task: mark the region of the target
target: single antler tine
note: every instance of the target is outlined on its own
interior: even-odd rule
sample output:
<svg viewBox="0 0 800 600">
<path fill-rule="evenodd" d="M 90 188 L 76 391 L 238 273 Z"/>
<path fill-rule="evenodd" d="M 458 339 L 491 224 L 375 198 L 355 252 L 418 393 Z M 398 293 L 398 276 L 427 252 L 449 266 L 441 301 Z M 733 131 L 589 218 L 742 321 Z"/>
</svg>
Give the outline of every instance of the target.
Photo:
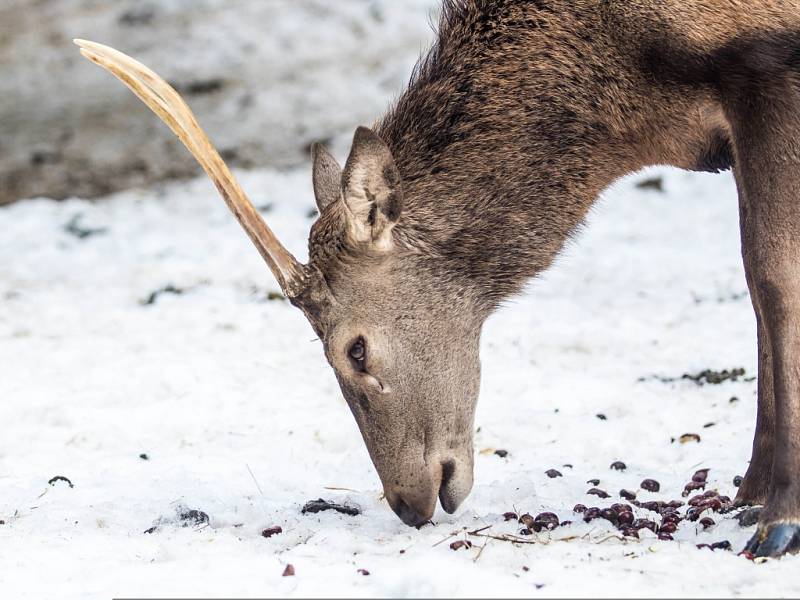
<svg viewBox="0 0 800 600">
<path fill-rule="evenodd" d="M 304 268 L 280 242 L 254 207 L 202 129 L 188 106 L 174 89 L 153 71 L 126 55 L 110 47 L 84 40 L 75 40 L 84 56 L 110 72 L 119 79 L 158 116 L 164 121 L 193 155 L 215 184 L 228 206 L 247 233 L 272 271 L 287 296 L 292 297 L 298 294 L 303 285 Z"/>
</svg>

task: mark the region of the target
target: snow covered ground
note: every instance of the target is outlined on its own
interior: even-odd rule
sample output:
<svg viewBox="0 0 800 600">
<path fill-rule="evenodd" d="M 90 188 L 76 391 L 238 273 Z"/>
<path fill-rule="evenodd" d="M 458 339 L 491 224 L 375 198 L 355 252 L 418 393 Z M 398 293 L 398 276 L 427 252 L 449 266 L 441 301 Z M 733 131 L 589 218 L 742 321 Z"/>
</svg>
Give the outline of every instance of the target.
<svg viewBox="0 0 800 600">
<path fill-rule="evenodd" d="M 646 477 L 661 481 L 661 493 L 639 492 L 639 499 L 675 499 L 697 468 L 710 467 L 709 487 L 734 496 L 732 478 L 746 469 L 755 415 L 755 381 L 699 386 L 690 381 L 665 383 L 649 376 L 675 377 L 709 368 L 744 367 L 751 376 L 756 366 L 754 323 L 739 258 L 735 189 L 731 178 L 663 170 L 665 193 L 634 186 L 652 173 L 636 175 L 611 189 L 557 265 L 488 321 L 483 340 L 483 380 L 477 418 L 475 489 L 454 516 L 437 511 L 434 524 L 418 530 L 405 527 L 388 508 L 358 431 L 312 331 L 300 313 L 284 301 L 266 299 L 278 286 L 206 179 L 121 193 L 102 202 L 32 200 L 0 209 L 0 510 L 0 595 L 4 598 L 107 598 L 112 596 L 447 595 L 546 596 L 796 595 L 800 589 L 797 557 L 756 565 L 730 552 L 697 549 L 695 544 L 729 540 L 737 552 L 753 532 L 725 516 L 705 533 L 685 521 L 672 541 L 615 539 L 606 521 L 583 522 L 527 538 L 537 543 L 522 545 L 464 534 L 489 525 L 488 534 L 516 533 L 520 525 L 502 520 L 504 511 L 553 512 L 569 520 L 574 503 L 607 506 Z M 309 170 L 241 172 L 243 186 L 290 249 L 303 257 L 313 204 Z M 361 516 L 300 514 L 304 502 L 320 497 L 361 507 Z M 175 516 L 187 507 L 208 513 L 208 524 L 183 526 Z M 608 501 L 585 495 L 592 477 L 613 496 Z M 471 539 L 473 549 L 454 551 L 448 545 L 456 539 Z M 671 442 L 683 433 L 700 433 L 701 443 Z M 267 539 L 260 532 L 279 525 L 284 532 Z M 615 459 L 628 463 L 626 472 L 609 470 Z M 295 577 L 281 577 L 287 563 L 295 566 Z M 564 477 L 549 479 L 544 471 L 559 469 Z M 47 482 L 58 474 L 75 485 Z"/>
</svg>

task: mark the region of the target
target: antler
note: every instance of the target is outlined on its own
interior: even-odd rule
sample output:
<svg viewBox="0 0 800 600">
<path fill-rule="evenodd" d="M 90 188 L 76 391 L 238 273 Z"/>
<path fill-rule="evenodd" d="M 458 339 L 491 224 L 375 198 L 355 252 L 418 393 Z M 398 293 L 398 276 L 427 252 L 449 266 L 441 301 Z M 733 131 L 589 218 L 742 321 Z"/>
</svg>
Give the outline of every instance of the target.
<svg viewBox="0 0 800 600">
<path fill-rule="evenodd" d="M 84 56 L 107 70 L 119 79 L 157 115 L 165 122 L 196 159 L 215 184 L 229 208 L 240 223 L 265 260 L 287 296 L 295 297 L 302 288 L 304 277 L 304 268 L 280 242 L 254 207 L 198 123 L 188 106 L 176 91 L 153 71 L 130 57 L 110 47 L 90 41 L 74 39 Z"/>
</svg>

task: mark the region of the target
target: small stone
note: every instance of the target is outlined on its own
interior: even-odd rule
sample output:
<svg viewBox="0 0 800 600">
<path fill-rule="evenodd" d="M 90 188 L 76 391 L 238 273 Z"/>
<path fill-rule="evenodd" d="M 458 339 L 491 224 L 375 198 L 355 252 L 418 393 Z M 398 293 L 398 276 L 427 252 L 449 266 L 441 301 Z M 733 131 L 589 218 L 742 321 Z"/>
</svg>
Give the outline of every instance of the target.
<svg viewBox="0 0 800 600">
<path fill-rule="evenodd" d="M 293 565 L 291 564 L 287 564 L 282 574 L 283 577 L 292 576 L 296 575 L 295 574 L 295 569 Z"/>
<path fill-rule="evenodd" d="M 563 477 L 562 473 L 555 469 L 550 469 L 545 472 L 545 473 L 548 477 L 552 479 L 552 478 Z"/>
<path fill-rule="evenodd" d="M 615 461 L 610 465 L 610 469 L 620 471 L 625 471 L 627 467 L 625 463 L 621 461 Z"/>
<path fill-rule="evenodd" d="M 660 484 L 656 480 L 650 479 L 645 479 L 640 483 L 640 487 L 645 490 L 651 492 L 658 492 L 660 489 Z"/>
<path fill-rule="evenodd" d="M 275 526 L 264 529 L 261 533 L 262 537 L 268 538 L 278 534 L 282 533 L 282 528 L 279 526 Z"/>
</svg>

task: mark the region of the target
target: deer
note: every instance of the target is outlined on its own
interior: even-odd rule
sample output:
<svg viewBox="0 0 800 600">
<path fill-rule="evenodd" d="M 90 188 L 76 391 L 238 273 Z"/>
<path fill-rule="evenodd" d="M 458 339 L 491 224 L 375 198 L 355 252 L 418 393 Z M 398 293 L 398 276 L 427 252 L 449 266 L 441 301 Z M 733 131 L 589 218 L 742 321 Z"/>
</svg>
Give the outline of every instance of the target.
<svg viewBox="0 0 800 600">
<path fill-rule="evenodd" d="M 438 500 L 445 512 L 454 513 L 473 486 L 473 428 L 480 376 L 479 343 L 483 321 L 530 280 L 548 268 L 603 190 L 620 178 L 650 165 L 668 165 L 688 170 L 715 172 L 733 169 L 739 197 L 742 258 L 757 325 L 758 364 L 757 415 L 751 459 L 734 503 L 759 508 L 758 527 L 745 549 L 756 556 L 777 557 L 800 549 L 800 1 L 780 0 L 443 0 L 434 44 L 419 61 L 405 90 L 374 125 L 357 127 L 344 167 L 319 143 L 312 148 L 313 191 L 320 214 L 310 229 L 307 264 L 301 264 L 280 242 L 254 208 L 180 96 L 153 71 L 112 48 L 78 39 L 81 53 L 119 78 L 171 128 L 208 174 L 269 267 L 290 303 L 301 310 L 317 335 L 361 433 L 391 509 L 409 526 L 421 526 L 433 516 Z"/>
</svg>

